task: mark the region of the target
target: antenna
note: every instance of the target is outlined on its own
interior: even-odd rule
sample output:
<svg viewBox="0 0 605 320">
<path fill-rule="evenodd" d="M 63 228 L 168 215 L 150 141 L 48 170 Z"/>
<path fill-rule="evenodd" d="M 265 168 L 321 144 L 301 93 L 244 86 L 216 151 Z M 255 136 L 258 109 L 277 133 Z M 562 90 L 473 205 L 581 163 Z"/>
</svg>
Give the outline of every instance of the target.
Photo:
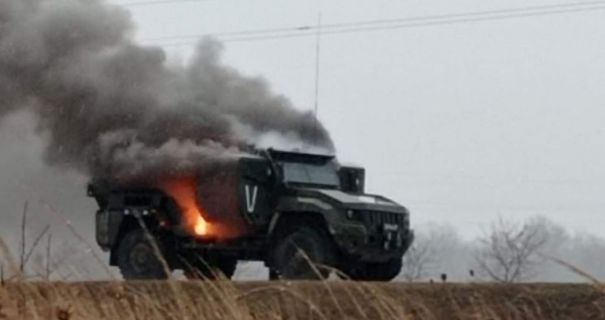
<svg viewBox="0 0 605 320">
<path fill-rule="evenodd" d="M 316 34 L 316 54 L 315 77 L 315 81 L 314 104 L 314 110 L 315 120 L 314 131 L 315 141 L 317 144 L 318 135 L 319 137 L 318 131 L 319 113 L 318 115 L 319 109 L 319 93 L 320 71 L 321 45 L 321 36 L 322 16 L 321 11 L 318 15 Z"/>
</svg>

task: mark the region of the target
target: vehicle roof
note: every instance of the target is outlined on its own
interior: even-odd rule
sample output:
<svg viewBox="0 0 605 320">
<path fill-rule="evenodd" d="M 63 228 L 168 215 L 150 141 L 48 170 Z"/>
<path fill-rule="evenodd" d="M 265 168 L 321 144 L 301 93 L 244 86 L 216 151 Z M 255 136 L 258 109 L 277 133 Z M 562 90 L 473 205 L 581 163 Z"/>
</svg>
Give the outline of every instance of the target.
<svg viewBox="0 0 605 320">
<path fill-rule="evenodd" d="M 315 162 L 326 162 L 334 159 L 335 157 L 334 155 L 311 153 L 307 153 L 296 151 L 287 151 L 271 149 L 268 149 L 268 151 L 272 157 L 276 160 L 287 161 L 292 161 Z"/>
</svg>

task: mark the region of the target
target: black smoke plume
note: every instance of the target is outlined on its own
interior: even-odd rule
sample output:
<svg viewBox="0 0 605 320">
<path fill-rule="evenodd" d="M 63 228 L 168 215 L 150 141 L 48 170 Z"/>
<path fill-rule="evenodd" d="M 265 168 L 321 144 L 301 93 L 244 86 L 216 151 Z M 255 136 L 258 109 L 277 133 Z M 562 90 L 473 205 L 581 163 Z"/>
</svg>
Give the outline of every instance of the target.
<svg viewBox="0 0 605 320">
<path fill-rule="evenodd" d="M 292 147 L 315 147 L 332 153 L 334 146 L 325 128 L 317 123 L 313 114 L 296 110 L 287 99 L 271 92 L 269 86 L 263 79 L 246 77 L 221 62 L 221 43 L 211 39 L 201 41 L 194 58 L 186 65 L 172 65 L 167 62 L 164 51 L 157 47 L 137 45 L 132 39 L 133 27 L 128 11 L 100 0 L 0 0 L 0 118 L 18 111 L 29 111 L 35 115 L 37 131 L 47 142 L 44 160 L 49 164 L 75 170 L 92 177 L 141 176 L 171 170 L 188 170 L 206 160 L 238 153 L 244 145 L 263 145 L 270 141 L 284 141 Z"/>
</svg>

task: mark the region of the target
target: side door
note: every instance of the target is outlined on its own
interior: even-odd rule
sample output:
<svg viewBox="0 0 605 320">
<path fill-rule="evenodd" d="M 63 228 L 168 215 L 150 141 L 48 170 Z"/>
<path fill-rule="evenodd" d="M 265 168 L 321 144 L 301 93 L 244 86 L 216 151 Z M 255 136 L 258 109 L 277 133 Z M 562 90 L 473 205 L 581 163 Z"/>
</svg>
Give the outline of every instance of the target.
<svg viewBox="0 0 605 320">
<path fill-rule="evenodd" d="M 243 159 L 240 165 L 240 181 L 238 189 L 240 205 L 239 205 L 242 215 L 253 225 L 260 227 L 268 225 L 273 215 L 276 203 L 274 191 L 275 187 L 275 178 L 268 160 L 254 158 L 252 159 Z"/>
</svg>

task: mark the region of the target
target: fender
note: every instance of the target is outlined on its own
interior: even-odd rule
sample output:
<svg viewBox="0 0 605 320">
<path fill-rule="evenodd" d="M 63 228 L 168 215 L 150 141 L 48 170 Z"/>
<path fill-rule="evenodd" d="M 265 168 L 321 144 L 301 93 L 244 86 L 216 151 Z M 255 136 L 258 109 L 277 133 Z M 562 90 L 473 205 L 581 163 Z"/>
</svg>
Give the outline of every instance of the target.
<svg viewBox="0 0 605 320">
<path fill-rule="evenodd" d="M 323 228 L 331 235 L 333 231 L 328 227 L 328 223 L 325 218 L 321 213 L 317 212 L 302 212 L 279 212 L 274 215 L 271 221 L 270 227 L 268 231 L 268 236 L 272 238 L 277 235 L 279 235 L 279 232 L 285 228 L 288 229 L 294 226 L 302 224 L 311 225 L 316 227 Z"/>
<path fill-rule="evenodd" d="M 111 193 L 102 199 L 107 205 L 96 212 L 96 240 L 100 247 L 105 251 L 111 250 L 119 241 L 121 235 L 126 231 L 138 226 L 137 218 L 142 218 L 149 222 L 159 220 L 157 215 L 161 212 L 160 207 L 163 195 L 156 193 Z"/>
</svg>

